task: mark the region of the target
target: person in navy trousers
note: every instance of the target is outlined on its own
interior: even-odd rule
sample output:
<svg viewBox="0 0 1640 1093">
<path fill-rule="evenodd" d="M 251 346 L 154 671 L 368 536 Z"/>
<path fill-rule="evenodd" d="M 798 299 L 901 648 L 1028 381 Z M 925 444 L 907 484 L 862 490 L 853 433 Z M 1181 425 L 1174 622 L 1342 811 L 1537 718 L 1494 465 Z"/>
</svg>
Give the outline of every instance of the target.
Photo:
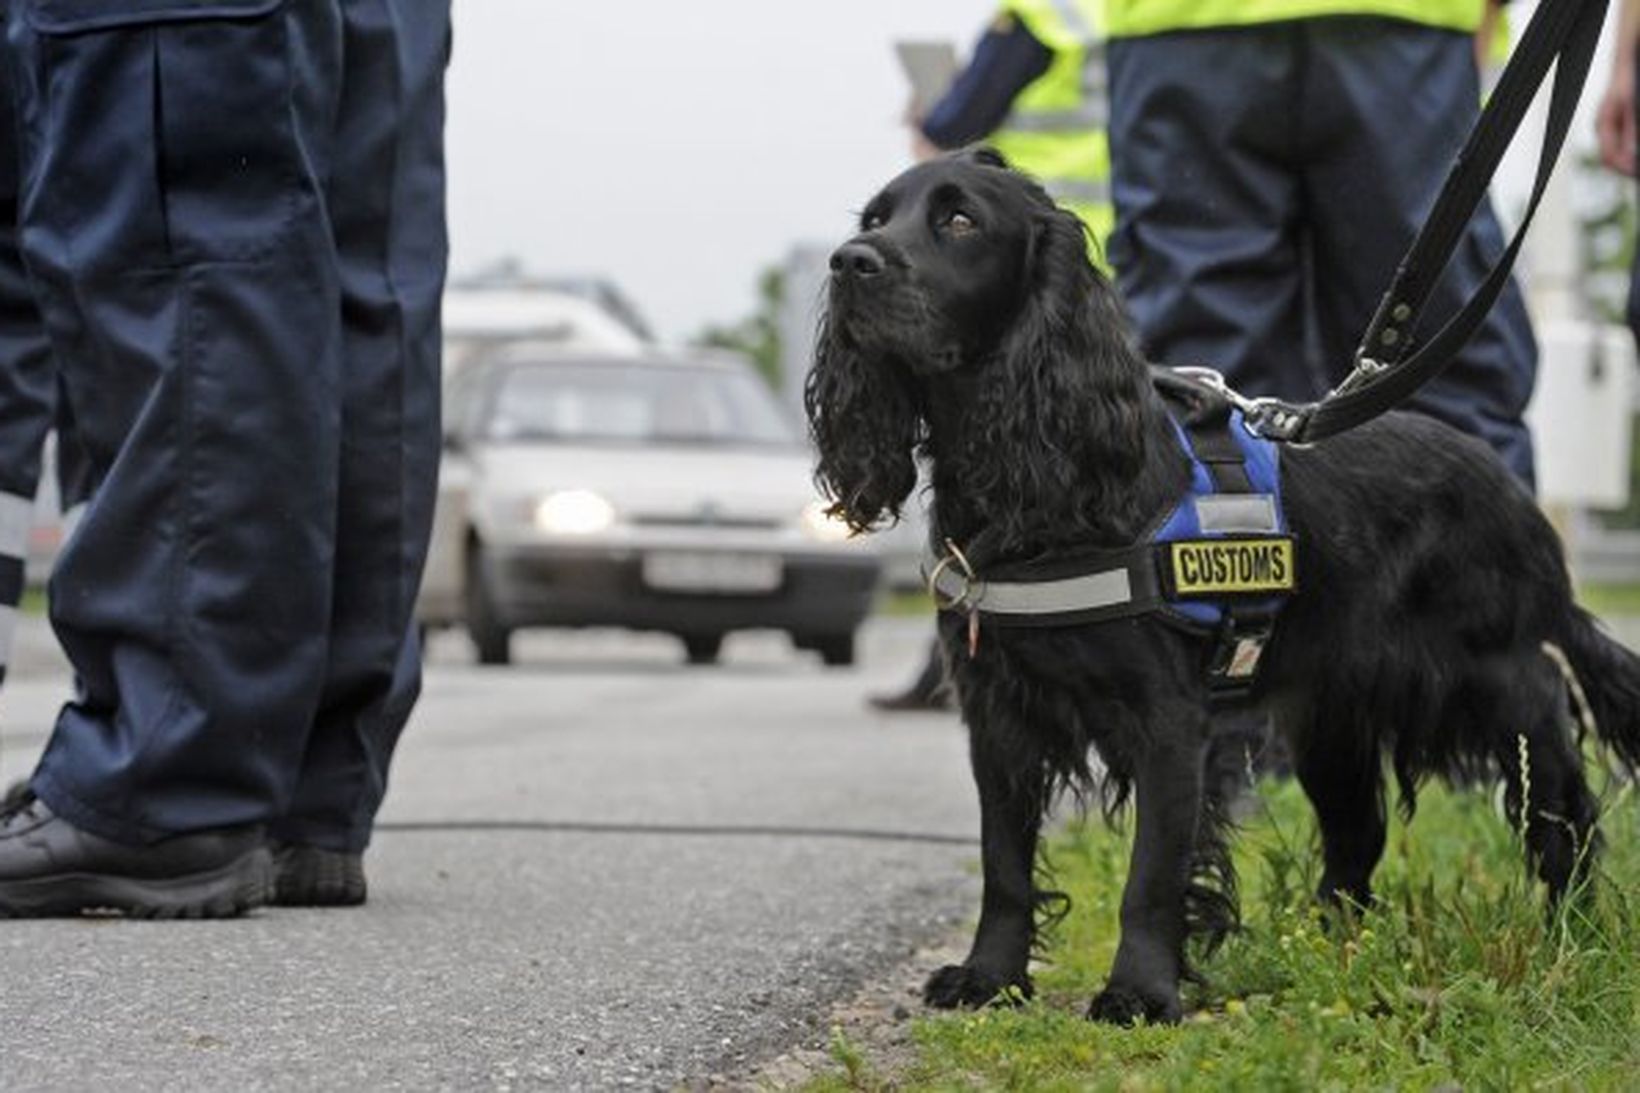
<svg viewBox="0 0 1640 1093">
<path fill-rule="evenodd" d="M 419 691 L 419 651 L 411 617 L 429 534 L 439 451 L 439 306 L 445 270 L 443 79 L 449 51 L 449 0 L 9 0 L 4 60 L 15 97 L 4 126 L 16 132 L 14 243 L 28 279 L 0 275 L 0 315 L 36 307 L 89 471 L 91 499 L 50 580 L 50 617 L 79 680 L 28 786 L 0 812 L 0 915 L 57 915 L 106 906 L 145 916 L 231 916 L 263 903 L 348 904 L 365 899 L 362 857 L 386 784 L 390 755 Z"/>
</svg>

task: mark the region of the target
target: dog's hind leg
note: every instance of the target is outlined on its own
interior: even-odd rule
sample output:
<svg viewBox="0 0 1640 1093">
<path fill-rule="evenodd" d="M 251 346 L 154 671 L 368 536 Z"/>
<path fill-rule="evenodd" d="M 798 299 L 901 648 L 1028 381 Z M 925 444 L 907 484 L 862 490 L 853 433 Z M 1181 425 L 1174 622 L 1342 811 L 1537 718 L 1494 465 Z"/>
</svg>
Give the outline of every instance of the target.
<svg viewBox="0 0 1640 1093">
<path fill-rule="evenodd" d="M 1189 938 L 1201 943 L 1201 951 L 1209 956 L 1240 923 L 1236 878 L 1229 845 L 1235 806 L 1248 792 L 1259 754 L 1268 754 L 1270 741 L 1265 712 L 1236 709 L 1215 719 L 1214 735 L 1207 749 L 1202 801 L 1185 900 L 1185 917 Z M 1222 726 L 1228 723 L 1236 729 L 1228 736 L 1222 734 Z M 1196 972 L 1187 968 L 1185 975 L 1198 979 Z"/>
<path fill-rule="evenodd" d="M 963 964 L 943 966 L 930 977 L 923 990 L 925 1003 L 938 1008 L 985 1005 L 1010 987 L 1029 997 L 1033 989 L 1027 973 L 1033 940 L 1036 903 L 1033 876 L 1040 825 L 1047 801 L 1048 778 L 1040 762 L 1022 761 L 1020 742 L 988 726 L 976 726 L 970 732 L 971 760 L 980 798 L 983 883 L 982 912 L 971 950 Z"/>
<path fill-rule="evenodd" d="M 1317 719 L 1303 727 L 1297 738 L 1295 772 L 1316 813 L 1322 841 L 1324 866 L 1316 897 L 1323 903 L 1334 907 L 1349 902 L 1362 908 L 1371 902 L 1371 878 L 1385 846 L 1387 829 L 1381 758 L 1376 738 L 1370 727 L 1346 718 L 1324 723 Z"/>
<path fill-rule="evenodd" d="M 1512 735 L 1501 723 L 1495 733 L 1494 753 L 1505 779 L 1505 807 L 1509 821 L 1522 835 L 1530 865 L 1545 884 L 1552 905 L 1585 873 L 1599 841 L 1596 827 L 1597 805 L 1585 779 L 1581 759 L 1569 732 L 1572 716 L 1566 683 L 1558 669 L 1545 659 L 1523 672 L 1511 674 L 1509 691 L 1501 697 L 1501 708 L 1517 710 L 1523 716 L 1512 721 L 1520 730 Z"/>
<path fill-rule="evenodd" d="M 1137 819 L 1130 871 L 1121 905 L 1121 937 L 1109 981 L 1089 1006 L 1088 1017 L 1117 1024 L 1130 1024 L 1142 1017 L 1152 1022 L 1176 1023 L 1183 1014 L 1177 985 L 1185 969 L 1184 946 L 1189 927 L 1186 913 L 1203 814 L 1203 780 L 1206 746 L 1205 715 L 1186 734 L 1165 730 L 1148 734 L 1146 744 L 1134 758 Z"/>
</svg>

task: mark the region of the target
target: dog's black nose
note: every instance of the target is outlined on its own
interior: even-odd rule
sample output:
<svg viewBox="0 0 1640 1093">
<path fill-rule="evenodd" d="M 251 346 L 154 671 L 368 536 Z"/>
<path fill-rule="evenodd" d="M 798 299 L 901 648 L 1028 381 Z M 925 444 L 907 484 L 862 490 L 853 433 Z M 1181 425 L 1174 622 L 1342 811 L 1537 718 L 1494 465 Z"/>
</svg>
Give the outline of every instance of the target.
<svg viewBox="0 0 1640 1093">
<path fill-rule="evenodd" d="M 834 276 L 846 277 L 869 278 L 882 274 L 886 267 L 884 260 L 877 250 L 863 243 L 851 242 L 838 248 L 830 257 L 830 268 Z"/>
</svg>

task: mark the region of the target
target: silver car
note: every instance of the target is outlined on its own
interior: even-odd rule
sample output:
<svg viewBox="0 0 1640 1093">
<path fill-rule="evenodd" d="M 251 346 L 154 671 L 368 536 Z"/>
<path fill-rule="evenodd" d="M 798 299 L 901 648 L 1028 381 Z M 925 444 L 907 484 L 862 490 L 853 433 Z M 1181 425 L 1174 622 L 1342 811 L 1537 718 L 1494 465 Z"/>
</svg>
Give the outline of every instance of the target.
<svg viewBox="0 0 1640 1093">
<path fill-rule="evenodd" d="M 531 626 L 612 626 L 674 633 L 682 639 L 690 663 L 714 662 L 727 632 L 750 628 L 785 629 L 798 648 L 815 650 L 831 666 L 854 662 L 856 630 L 870 610 L 883 568 L 877 547 L 828 517 L 812 483 L 810 454 L 792 422 L 757 375 L 741 360 L 568 354 L 544 345 L 510 345 L 460 369 L 446 387 L 447 442 L 433 542 L 419 612 L 426 625 L 465 624 L 483 663 L 507 663 L 512 631 Z"/>
</svg>

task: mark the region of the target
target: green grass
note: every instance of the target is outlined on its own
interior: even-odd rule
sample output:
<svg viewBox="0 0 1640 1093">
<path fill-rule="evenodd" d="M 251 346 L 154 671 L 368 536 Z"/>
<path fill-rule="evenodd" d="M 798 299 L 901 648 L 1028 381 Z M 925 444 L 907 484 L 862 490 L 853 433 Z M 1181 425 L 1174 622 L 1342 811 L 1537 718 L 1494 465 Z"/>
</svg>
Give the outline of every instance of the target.
<svg viewBox="0 0 1640 1093">
<path fill-rule="evenodd" d="M 24 591 L 19 606 L 20 611 L 25 614 L 38 615 L 45 615 L 47 607 L 47 600 L 44 588 L 37 586 L 28 586 Z"/>
<path fill-rule="evenodd" d="M 1236 843 L 1246 929 L 1202 965 L 1209 982 L 1185 992 L 1194 1013 L 1183 1026 L 1118 1029 L 1089 1023 L 1080 1015 L 1107 973 L 1116 940 L 1116 917 L 1128 850 L 1127 838 L 1097 825 L 1075 825 L 1049 846 L 1058 884 L 1075 902 L 1035 977 L 1039 997 L 1028 1005 L 916 1019 L 917 1062 L 895 1074 L 879 1073 L 840 1037 L 832 1046 L 839 1070 L 816 1083 L 816 1089 L 909 1089 L 1110 1090 L 1519 1089 L 1615 1090 L 1640 1088 L 1640 808 L 1633 789 L 1607 789 L 1607 852 L 1585 897 L 1549 920 L 1536 886 L 1527 881 L 1517 840 L 1486 795 L 1427 788 L 1410 831 L 1397 821 L 1375 883 L 1383 904 L 1352 921 L 1324 923 L 1309 895 L 1316 880 L 1315 836 L 1307 803 L 1295 784 L 1265 790 L 1265 815 L 1249 823 Z"/>
</svg>

